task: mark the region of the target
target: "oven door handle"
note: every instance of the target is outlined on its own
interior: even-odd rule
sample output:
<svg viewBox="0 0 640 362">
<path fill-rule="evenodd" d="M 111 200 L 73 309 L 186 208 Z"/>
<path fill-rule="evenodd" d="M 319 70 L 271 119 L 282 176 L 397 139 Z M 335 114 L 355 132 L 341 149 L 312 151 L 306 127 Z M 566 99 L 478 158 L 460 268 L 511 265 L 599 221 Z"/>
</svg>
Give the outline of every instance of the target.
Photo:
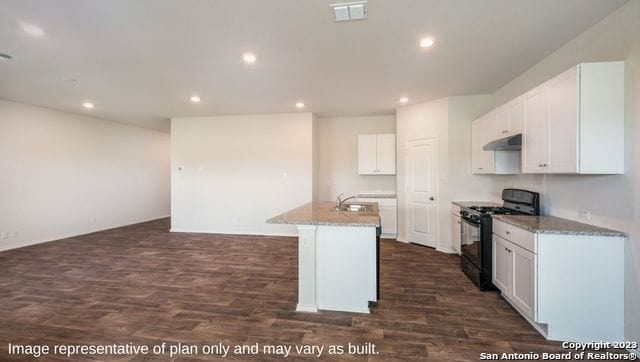
<svg viewBox="0 0 640 362">
<path fill-rule="evenodd" d="M 460 219 L 462 220 L 462 221 L 470 225 L 475 228 L 479 228 L 480 226 L 480 224 L 479 223 L 475 223 L 471 221 L 466 219 L 464 217 Z"/>
</svg>

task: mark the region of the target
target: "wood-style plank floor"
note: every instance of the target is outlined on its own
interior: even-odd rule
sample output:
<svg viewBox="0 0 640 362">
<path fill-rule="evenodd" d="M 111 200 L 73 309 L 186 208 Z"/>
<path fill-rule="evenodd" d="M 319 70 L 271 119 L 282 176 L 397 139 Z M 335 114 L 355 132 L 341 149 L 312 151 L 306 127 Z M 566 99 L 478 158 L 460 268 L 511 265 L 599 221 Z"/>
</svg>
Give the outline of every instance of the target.
<svg viewBox="0 0 640 362">
<path fill-rule="evenodd" d="M 130 343 L 152 345 L 164 342 L 202 345 L 207 344 L 298 344 L 337 345 L 374 343 L 379 354 L 367 357 L 371 360 L 418 360 L 449 361 L 478 360 L 480 352 L 565 352 L 558 343 L 546 341 L 495 292 L 480 292 L 460 270 L 458 257 L 436 252 L 432 249 L 390 240 L 382 240 L 381 301 L 372 315 L 332 312 L 309 314 L 295 312 L 297 283 L 297 238 L 169 233 L 169 218 L 32 246 L 0 253 L 0 360 L 24 360 L 24 356 L 8 356 L 8 344 L 97 344 Z M 96 360 L 153 360 L 152 356 L 100 357 Z M 188 360 L 192 357 L 174 357 L 174 360 Z M 325 348 L 322 359 L 330 359 Z M 269 356 L 259 355 L 256 359 L 264 360 Z M 64 360 L 48 356 L 45 360 Z"/>
</svg>

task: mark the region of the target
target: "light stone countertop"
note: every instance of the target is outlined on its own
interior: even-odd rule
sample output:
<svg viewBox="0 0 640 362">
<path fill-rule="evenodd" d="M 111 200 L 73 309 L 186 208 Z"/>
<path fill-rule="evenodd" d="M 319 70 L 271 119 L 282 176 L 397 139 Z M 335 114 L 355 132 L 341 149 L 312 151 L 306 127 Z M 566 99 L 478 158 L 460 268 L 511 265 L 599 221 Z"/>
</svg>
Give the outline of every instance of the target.
<svg viewBox="0 0 640 362">
<path fill-rule="evenodd" d="M 378 204 L 374 202 L 353 202 L 359 204 L 373 205 L 373 212 L 362 212 L 336 211 L 332 210 L 335 206 L 335 202 L 312 202 L 291 210 L 267 220 L 268 224 L 281 224 L 314 225 L 344 226 L 361 227 L 376 227 L 380 226 L 380 222 Z"/>
<path fill-rule="evenodd" d="M 357 198 L 384 198 L 389 199 L 397 198 L 397 195 L 395 194 L 389 194 L 369 193 L 358 193 L 357 196 Z"/>
<path fill-rule="evenodd" d="M 622 232 L 560 218 L 551 216 L 538 216 L 516 215 L 492 215 L 492 218 L 496 219 L 533 233 L 544 234 L 578 235 L 593 236 L 626 237 L 626 233 Z"/>
<path fill-rule="evenodd" d="M 452 201 L 452 203 L 458 206 L 463 207 L 479 206 L 484 207 L 492 206 L 495 207 L 500 207 L 503 205 L 495 202 L 483 201 Z"/>
</svg>

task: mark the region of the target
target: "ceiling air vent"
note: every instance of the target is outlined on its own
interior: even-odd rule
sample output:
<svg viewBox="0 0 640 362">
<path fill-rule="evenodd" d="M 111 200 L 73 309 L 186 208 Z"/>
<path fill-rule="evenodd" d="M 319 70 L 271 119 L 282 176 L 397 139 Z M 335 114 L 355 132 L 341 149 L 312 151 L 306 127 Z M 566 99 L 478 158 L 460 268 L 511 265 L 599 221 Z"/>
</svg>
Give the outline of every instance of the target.
<svg viewBox="0 0 640 362">
<path fill-rule="evenodd" d="M 357 1 L 359 2 L 354 2 L 335 4 L 330 5 L 334 19 L 337 22 L 357 20 L 362 20 L 366 18 L 366 1 Z"/>
</svg>

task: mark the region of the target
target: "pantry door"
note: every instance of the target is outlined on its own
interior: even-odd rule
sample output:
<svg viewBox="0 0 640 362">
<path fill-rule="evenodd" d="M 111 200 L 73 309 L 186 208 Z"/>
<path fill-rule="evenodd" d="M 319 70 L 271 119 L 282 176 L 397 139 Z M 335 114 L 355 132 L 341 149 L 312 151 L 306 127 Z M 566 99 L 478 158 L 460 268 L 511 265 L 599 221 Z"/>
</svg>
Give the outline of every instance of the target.
<svg viewBox="0 0 640 362">
<path fill-rule="evenodd" d="M 432 247 L 436 247 L 437 229 L 437 140 L 433 138 L 410 141 L 407 143 L 406 166 L 406 173 L 407 177 L 405 181 L 407 190 L 406 211 L 407 238 L 409 242 Z"/>
</svg>

